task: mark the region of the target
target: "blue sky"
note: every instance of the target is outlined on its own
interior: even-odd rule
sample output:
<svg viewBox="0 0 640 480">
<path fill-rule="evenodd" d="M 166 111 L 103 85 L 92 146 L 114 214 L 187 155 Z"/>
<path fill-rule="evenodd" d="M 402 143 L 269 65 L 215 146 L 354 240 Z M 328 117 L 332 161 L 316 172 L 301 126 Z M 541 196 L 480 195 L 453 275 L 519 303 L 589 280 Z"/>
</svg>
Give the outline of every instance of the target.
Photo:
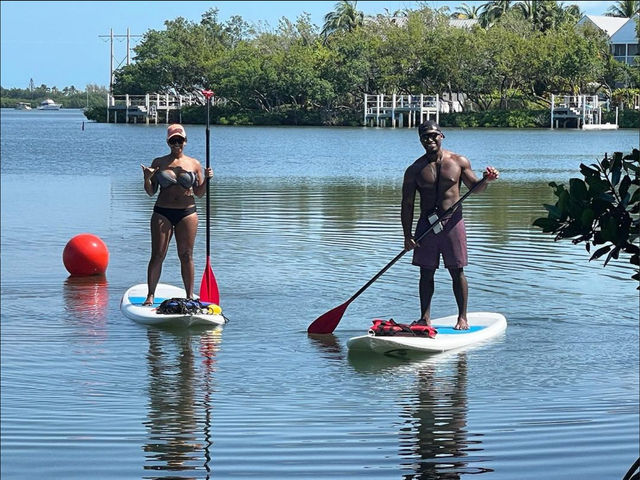
<svg viewBox="0 0 640 480">
<path fill-rule="evenodd" d="M 219 20 L 224 21 L 234 15 L 239 15 L 249 22 L 275 28 L 282 16 L 293 20 L 305 12 L 310 14 L 312 22 L 321 27 L 324 15 L 334 8 L 336 1 L 108 1 L 69 2 L 65 1 L 4 1 L 0 2 L 1 38 L 0 65 L 0 84 L 5 88 L 27 88 L 31 77 L 36 85 L 56 86 L 61 89 L 72 85 L 81 90 L 88 84 L 108 85 L 110 52 L 109 41 L 98 36 L 108 35 L 111 28 L 115 34 L 125 35 L 128 27 L 132 35 L 140 35 L 151 29 L 164 30 L 164 21 L 181 16 L 192 21 L 199 21 L 203 13 L 210 8 L 219 8 Z M 409 1 L 359 1 L 356 6 L 366 14 L 372 15 L 405 8 L 416 8 L 419 2 Z M 602 15 L 614 1 L 565 1 L 564 4 L 577 3 L 586 14 Z M 114 41 L 114 54 L 116 65 L 126 59 L 126 44 L 123 38 Z M 424 3 L 436 8 L 447 4 L 453 11 L 462 1 L 430 1 Z M 485 2 L 466 0 L 467 4 L 481 4 Z"/>
</svg>

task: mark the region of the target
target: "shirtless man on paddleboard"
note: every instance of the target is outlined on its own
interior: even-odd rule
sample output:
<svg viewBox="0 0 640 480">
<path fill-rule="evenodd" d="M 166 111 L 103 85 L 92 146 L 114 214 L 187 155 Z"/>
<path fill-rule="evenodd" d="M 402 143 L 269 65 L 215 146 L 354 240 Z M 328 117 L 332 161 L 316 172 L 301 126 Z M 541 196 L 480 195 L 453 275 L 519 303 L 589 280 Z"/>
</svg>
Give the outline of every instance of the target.
<svg viewBox="0 0 640 480">
<path fill-rule="evenodd" d="M 480 182 L 471 168 L 470 161 L 464 156 L 442 149 L 442 141 L 445 137 L 436 122 L 428 120 L 419 125 L 418 131 L 421 143 L 426 153 L 419 158 L 405 171 L 402 190 L 401 220 L 404 234 L 404 249 L 413 251 L 413 264 L 420 267 L 419 293 L 422 313 L 419 322 L 430 325 L 430 307 L 434 289 L 434 274 L 439 265 L 439 259 L 442 254 L 445 268 L 449 270 L 453 283 L 453 290 L 458 309 L 457 329 L 468 329 L 467 312 L 468 286 L 463 268 L 468 264 L 466 233 L 461 207 L 444 217 L 441 223 L 442 229 L 435 228 L 417 244 L 415 240 L 430 226 L 429 217 L 434 219 L 440 216 L 460 198 L 460 184 L 463 183 L 470 189 Z M 497 180 L 499 173 L 497 169 L 488 166 L 482 175 L 487 181 L 477 186 L 474 192 L 481 192 L 485 190 L 489 181 Z M 412 234 L 416 191 L 420 193 L 420 216 L 417 224 L 415 238 Z"/>
</svg>

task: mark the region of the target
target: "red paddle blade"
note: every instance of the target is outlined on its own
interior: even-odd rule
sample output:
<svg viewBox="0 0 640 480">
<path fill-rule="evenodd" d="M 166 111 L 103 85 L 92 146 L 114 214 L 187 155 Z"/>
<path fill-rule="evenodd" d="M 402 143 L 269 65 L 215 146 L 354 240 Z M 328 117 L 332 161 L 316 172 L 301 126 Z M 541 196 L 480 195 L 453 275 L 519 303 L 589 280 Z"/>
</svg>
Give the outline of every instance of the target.
<svg viewBox="0 0 640 480">
<path fill-rule="evenodd" d="M 307 332 L 311 334 L 328 334 L 333 332 L 337 326 L 350 302 L 346 302 L 338 306 L 320 316 L 313 322 L 309 326 Z"/>
<path fill-rule="evenodd" d="M 210 260 L 211 259 L 207 258 L 205 270 L 202 278 L 199 296 L 201 301 L 206 302 L 212 303 L 219 305 L 220 298 L 217 283 L 210 264 Z"/>
</svg>

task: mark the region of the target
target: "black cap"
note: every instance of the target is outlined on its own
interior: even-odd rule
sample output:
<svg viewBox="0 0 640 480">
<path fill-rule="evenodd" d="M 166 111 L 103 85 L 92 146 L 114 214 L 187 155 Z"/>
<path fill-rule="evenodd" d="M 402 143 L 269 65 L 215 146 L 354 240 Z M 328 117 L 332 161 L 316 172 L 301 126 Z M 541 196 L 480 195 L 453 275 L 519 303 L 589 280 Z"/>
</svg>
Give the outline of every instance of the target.
<svg viewBox="0 0 640 480">
<path fill-rule="evenodd" d="M 435 121 L 427 120 L 419 125 L 418 129 L 419 135 L 430 133 L 437 133 L 441 134 L 444 139 L 444 135 L 441 130 L 439 125 Z"/>
</svg>

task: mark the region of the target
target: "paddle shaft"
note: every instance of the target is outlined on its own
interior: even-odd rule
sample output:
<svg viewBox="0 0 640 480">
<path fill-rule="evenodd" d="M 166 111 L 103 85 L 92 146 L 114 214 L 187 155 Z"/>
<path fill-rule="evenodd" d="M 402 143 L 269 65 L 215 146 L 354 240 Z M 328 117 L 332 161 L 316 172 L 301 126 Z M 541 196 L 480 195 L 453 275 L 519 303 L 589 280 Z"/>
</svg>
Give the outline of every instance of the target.
<svg viewBox="0 0 640 480">
<path fill-rule="evenodd" d="M 438 220 L 429 226 L 426 231 L 421 234 L 416 240 L 415 238 L 416 243 L 420 242 L 428 233 L 432 231 L 439 222 L 446 216 L 454 212 L 461 204 L 475 189 L 486 181 L 486 177 L 484 177 L 478 182 L 450 207 L 438 217 Z M 404 249 L 386 265 L 372 278 L 351 297 L 344 305 L 348 305 L 360 295 L 392 266 L 410 250 Z"/>
<path fill-rule="evenodd" d="M 219 293 L 216 280 L 210 265 L 210 219 L 211 215 L 210 210 L 210 177 L 206 175 L 206 265 L 201 284 L 200 292 L 200 296 L 204 301 L 219 304 Z M 206 168 L 210 170 L 210 111 L 211 99 L 213 92 L 209 90 L 203 90 L 202 92 L 205 96 L 207 100 L 206 138 Z"/>
<path fill-rule="evenodd" d="M 210 179 L 207 175 L 206 180 L 206 249 L 206 254 L 208 260 L 210 256 Z M 207 96 L 207 111 L 206 134 L 206 169 L 210 168 L 210 122 L 209 117 L 211 98 Z"/>
</svg>

